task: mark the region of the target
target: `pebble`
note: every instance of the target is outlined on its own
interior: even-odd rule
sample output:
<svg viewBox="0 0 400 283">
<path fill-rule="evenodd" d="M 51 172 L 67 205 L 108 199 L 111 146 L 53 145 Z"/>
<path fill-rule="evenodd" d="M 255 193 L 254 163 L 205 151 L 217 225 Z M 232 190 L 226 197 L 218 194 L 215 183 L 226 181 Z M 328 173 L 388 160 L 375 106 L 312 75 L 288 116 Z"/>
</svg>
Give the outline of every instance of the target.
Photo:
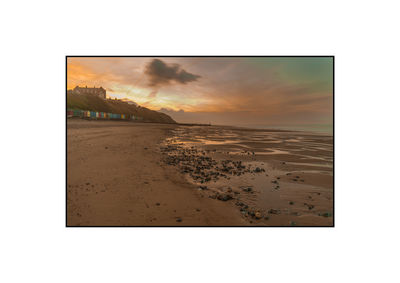
<svg viewBox="0 0 400 283">
<path fill-rule="evenodd" d="M 275 209 L 271 209 L 267 212 L 270 214 L 279 214 L 280 212 L 280 211 Z"/>
<path fill-rule="evenodd" d="M 223 201 L 227 201 L 233 199 L 231 195 L 227 194 L 219 194 L 217 197 L 217 199 Z"/>
<path fill-rule="evenodd" d="M 314 208 L 314 205 L 310 204 L 304 203 L 305 207 L 306 205 L 310 211 L 311 210 Z"/>
<path fill-rule="evenodd" d="M 329 212 L 324 212 L 326 213 L 321 214 L 321 216 L 326 217 L 330 217 L 333 215 Z"/>
</svg>

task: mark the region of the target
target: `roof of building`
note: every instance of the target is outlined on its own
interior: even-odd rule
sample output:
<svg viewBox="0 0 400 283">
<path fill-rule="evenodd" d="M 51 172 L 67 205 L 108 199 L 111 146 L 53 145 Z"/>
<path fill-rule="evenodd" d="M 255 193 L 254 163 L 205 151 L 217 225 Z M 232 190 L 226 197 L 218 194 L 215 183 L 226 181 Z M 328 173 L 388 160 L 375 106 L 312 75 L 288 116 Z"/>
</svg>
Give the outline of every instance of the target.
<svg viewBox="0 0 400 283">
<path fill-rule="evenodd" d="M 85 86 L 87 87 L 81 87 L 77 86 L 73 89 L 97 89 L 106 90 L 104 88 L 100 87 L 99 88 L 93 87 L 94 88 L 89 87 Z"/>
</svg>

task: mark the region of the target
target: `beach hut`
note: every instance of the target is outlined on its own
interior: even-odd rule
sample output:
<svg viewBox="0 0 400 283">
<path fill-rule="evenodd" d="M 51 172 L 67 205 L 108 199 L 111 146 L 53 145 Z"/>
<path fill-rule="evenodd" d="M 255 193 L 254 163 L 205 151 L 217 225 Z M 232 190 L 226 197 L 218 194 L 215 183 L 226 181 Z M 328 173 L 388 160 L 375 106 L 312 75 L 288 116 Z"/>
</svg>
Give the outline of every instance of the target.
<svg viewBox="0 0 400 283">
<path fill-rule="evenodd" d="M 82 111 L 80 110 L 73 110 L 73 116 L 76 117 L 81 117 L 82 115 Z"/>
</svg>

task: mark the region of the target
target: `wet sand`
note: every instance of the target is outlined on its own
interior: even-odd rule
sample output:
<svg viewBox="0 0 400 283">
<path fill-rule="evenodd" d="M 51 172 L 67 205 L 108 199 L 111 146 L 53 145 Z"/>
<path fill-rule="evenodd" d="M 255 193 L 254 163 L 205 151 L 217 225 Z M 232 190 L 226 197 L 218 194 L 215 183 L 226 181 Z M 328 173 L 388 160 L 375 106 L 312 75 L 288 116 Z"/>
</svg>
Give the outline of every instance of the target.
<svg viewBox="0 0 400 283">
<path fill-rule="evenodd" d="M 278 226 L 333 226 L 333 136 L 313 133 L 269 130 L 261 130 L 241 129 L 233 127 L 188 127 L 180 126 L 172 131 L 171 136 L 164 143 L 163 151 L 166 156 L 165 163 L 178 168 L 185 177 L 187 181 L 199 187 L 202 194 L 213 200 L 232 203 L 241 213 L 243 218 L 253 225 Z"/>
<path fill-rule="evenodd" d="M 67 121 L 67 155 L 67 226 L 281 226 L 333 226 L 333 187 L 332 164 L 333 158 L 332 137 L 310 133 L 241 129 L 229 127 L 188 126 L 107 121 L 90 121 L 72 119 Z"/>
</svg>

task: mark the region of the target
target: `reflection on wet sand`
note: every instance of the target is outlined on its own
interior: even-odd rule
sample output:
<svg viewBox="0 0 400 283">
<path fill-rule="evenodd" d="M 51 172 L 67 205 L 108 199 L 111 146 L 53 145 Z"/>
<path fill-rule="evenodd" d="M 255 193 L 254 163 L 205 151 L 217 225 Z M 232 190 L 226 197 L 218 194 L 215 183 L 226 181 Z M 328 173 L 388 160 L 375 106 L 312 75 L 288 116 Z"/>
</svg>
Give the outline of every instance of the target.
<svg viewBox="0 0 400 283">
<path fill-rule="evenodd" d="M 276 131 L 243 129 L 231 127 L 205 126 L 181 126 L 171 132 L 171 137 L 165 141 L 162 150 L 166 156 L 167 164 L 177 166 L 190 182 L 198 185 L 199 193 L 212 199 L 231 202 L 238 207 L 249 223 L 256 225 L 290 225 L 331 226 L 333 222 L 332 218 L 333 208 L 333 136 L 302 132 Z"/>
</svg>

